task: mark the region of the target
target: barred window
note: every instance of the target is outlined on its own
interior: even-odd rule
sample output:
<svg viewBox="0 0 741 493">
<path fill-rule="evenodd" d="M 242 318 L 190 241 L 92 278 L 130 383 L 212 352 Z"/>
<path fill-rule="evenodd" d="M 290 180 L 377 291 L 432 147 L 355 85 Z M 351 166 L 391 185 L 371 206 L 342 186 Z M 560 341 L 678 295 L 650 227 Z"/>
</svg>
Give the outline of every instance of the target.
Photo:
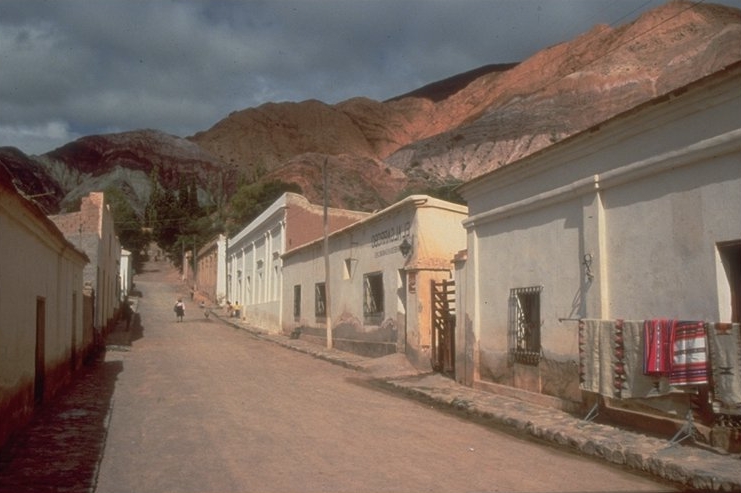
<svg viewBox="0 0 741 493">
<path fill-rule="evenodd" d="M 315 317 L 326 317 L 326 294 L 325 283 L 316 283 L 315 286 Z"/>
<path fill-rule="evenodd" d="M 535 286 L 531 287 L 510 289 L 510 308 L 509 315 L 510 335 L 509 339 L 510 355 L 515 362 L 534 365 L 539 364 L 541 349 L 541 340 L 540 295 L 542 291 L 542 286 Z"/>
</svg>

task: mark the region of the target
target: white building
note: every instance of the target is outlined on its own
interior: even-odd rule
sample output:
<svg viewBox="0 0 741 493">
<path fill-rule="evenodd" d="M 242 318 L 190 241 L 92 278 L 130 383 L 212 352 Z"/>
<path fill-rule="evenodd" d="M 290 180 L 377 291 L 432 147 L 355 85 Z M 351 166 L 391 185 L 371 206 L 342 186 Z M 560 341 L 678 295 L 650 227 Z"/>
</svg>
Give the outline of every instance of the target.
<svg viewBox="0 0 741 493">
<path fill-rule="evenodd" d="M 459 189 L 469 206 L 469 216 L 464 223 L 467 233 L 467 258 L 461 256 L 457 271 L 460 311 L 457 328 L 457 379 L 467 384 L 499 391 L 553 397 L 552 404 L 572 408 L 585 398 L 579 387 L 578 319 L 643 320 L 664 317 L 683 320 L 739 322 L 741 315 L 741 69 L 738 63 L 687 86 L 657 98 L 525 158 L 473 180 Z"/>
<path fill-rule="evenodd" d="M 93 323 L 96 329 L 102 334 L 111 329 L 121 304 L 121 247 L 115 232 L 112 214 L 103 192 L 91 192 L 87 197 L 83 197 L 79 212 L 62 214 L 49 217 L 72 244 L 86 253 L 90 260 L 84 271 L 84 284 L 94 292 L 94 314 Z"/>
<path fill-rule="evenodd" d="M 14 187 L 10 176 L 0 165 L 0 417 L 0 447 L 6 441 L 10 434 L 28 422 L 35 406 L 54 394 L 64 385 L 92 347 L 92 332 L 83 325 L 83 270 L 88 261 L 87 256 L 68 241 L 50 220 L 32 203 L 21 196 Z"/>
<path fill-rule="evenodd" d="M 133 277 L 134 273 L 131 252 L 122 248 L 121 252 L 120 269 L 120 283 L 121 285 L 120 290 L 121 302 L 125 301 L 133 286 Z"/>
<path fill-rule="evenodd" d="M 283 329 L 287 334 L 300 329 L 301 337 L 325 344 L 327 336 L 332 335 L 332 347 L 370 356 L 380 356 L 398 352 L 405 353 L 414 365 L 429 368 L 432 359 L 434 309 L 432 283 L 451 280 L 454 254 L 465 246 L 465 233 L 460 222 L 466 217 L 467 207 L 416 194 L 330 235 L 328 241 L 329 276 L 325 276 L 324 238 L 301 247 L 290 249 L 283 257 Z M 331 321 L 331 334 L 327 333 L 327 314 Z"/>
<path fill-rule="evenodd" d="M 288 192 L 283 195 L 239 233 L 228 240 L 226 247 L 226 300 L 233 304 L 238 303 L 240 307 L 239 317 L 252 325 L 268 331 L 276 332 L 281 330 L 283 276 L 281 255 L 288 249 L 304 244 L 323 235 L 323 207 L 309 203 L 307 199 L 297 194 Z M 336 230 L 367 216 L 367 213 L 334 209 L 328 209 L 330 231 Z"/>
</svg>

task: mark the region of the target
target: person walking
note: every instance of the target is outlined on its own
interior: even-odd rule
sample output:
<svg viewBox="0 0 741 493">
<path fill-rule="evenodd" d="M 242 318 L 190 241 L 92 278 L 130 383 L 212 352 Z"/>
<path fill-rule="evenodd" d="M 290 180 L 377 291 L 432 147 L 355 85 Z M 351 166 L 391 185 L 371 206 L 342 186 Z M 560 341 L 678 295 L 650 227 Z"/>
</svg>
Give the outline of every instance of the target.
<svg viewBox="0 0 741 493">
<path fill-rule="evenodd" d="M 184 302 L 183 304 L 182 298 L 179 298 L 174 307 L 174 311 L 176 315 L 176 318 L 177 322 L 182 322 L 184 317 L 185 311 Z"/>
</svg>

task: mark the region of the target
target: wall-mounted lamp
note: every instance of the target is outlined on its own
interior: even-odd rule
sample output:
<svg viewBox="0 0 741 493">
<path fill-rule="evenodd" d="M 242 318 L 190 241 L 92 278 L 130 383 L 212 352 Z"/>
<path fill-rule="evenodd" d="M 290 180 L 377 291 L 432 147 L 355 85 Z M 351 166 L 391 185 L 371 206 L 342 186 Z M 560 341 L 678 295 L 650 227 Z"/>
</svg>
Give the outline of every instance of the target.
<svg viewBox="0 0 741 493">
<path fill-rule="evenodd" d="M 411 253 L 413 245 L 412 244 L 407 238 L 404 238 L 404 239 L 400 245 L 399 244 L 399 249 L 403 256 L 406 257 Z"/>
</svg>

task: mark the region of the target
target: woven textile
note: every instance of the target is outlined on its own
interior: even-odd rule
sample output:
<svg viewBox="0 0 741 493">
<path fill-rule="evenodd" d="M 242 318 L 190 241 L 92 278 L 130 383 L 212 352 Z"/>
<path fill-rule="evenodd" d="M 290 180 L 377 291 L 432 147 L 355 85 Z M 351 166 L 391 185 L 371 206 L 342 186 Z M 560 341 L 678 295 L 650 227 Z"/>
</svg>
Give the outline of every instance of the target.
<svg viewBox="0 0 741 493">
<path fill-rule="evenodd" d="M 620 394 L 620 398 L 643 398 L 654 397 L 666 394 L 670 391 L 668 378 L 664 375 L 646 375 L 643 370 L 644 360 L 643 356 L 644 346 L 644 320 L 617 320 L 621 327 L 622 345 L 622 354 L 616 354 L 620 357 L 617 364 L 621 364 L 624 371 L 623 385 Z"/>
<path fill-rule="evenodd" d="M 700 385 L 708 383 L 708 365 L 705 323 L 696 321 L 678 321 L 674 327 L 672 336 L 673 342 L 672 366 L 669 381 L 670 385 Z"/>
<path fill-rule="evenodd" d="M 587 391 L 597 393 L 611 397 L 615 397 L 615 375 L 613 365 L 613 352 L 611 338 L 614 328 L 614 321 L 590 319 L 579 320 L 580 389 Z"/>
<path fill-rule="evenodd" d="M 672 360 L 672 340 L 673 328 L 675 321 L 667 319 L 653 319 L 644 321 L 644 373 L 648 375 L 656 375 L 669 374 L 671 370 Z"/>
<path fill-rule="evenodd" d="M 643 371 L 644 359 L 644 321 L 582 319 L 579 323 L 579 361 L 580 389 L 617 399 L 653 397 L 669 393 L 668 375 L 645 375 Z"/>
<path fill-rule="evenodd" d="M 713 386 L 713 399 L 719 407 L 719 413 L 741 416 L 741 329 L 739 323 L 710 323 L 707 332 L 710 351 L 711 371 Z"/>
</svg>

